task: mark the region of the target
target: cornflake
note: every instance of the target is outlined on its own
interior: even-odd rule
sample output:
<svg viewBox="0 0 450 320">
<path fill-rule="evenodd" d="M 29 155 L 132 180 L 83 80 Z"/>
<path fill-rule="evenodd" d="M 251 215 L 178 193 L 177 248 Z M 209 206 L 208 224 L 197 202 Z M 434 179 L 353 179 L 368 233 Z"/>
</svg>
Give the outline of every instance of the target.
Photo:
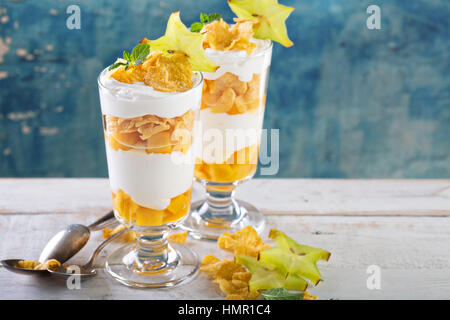
<svg viewBox="0 0 450 320">
<path fill-rule="evenodd" d="M 193 128 L 195 117 L 195 112 L 190 110 L 181 116 L 174 118 L 163 118 L 153 115 L 147 115 L 134 118 L 125 119 L 107 115 L 105 118 L 106 122 L 106 130 L 109 134 L 108 139 L 110 146 L 115 150 L 121 149 L 126 151 L 132 148 L 143 149 L 148 153 L 170 153 L 173 151 L 179 151 L 186 153 L 189 149 L 192 143 L 190 135 L 185 133 L 190 132 Z"/>
<path fill-rule="evenodd" d="M 150 54 L 142 64 L 132 66 L 125 70 L 125 66 L 117 67 L 110 77 L 118 81 L 130 84 L 137 82 L 142 82 L 156 90 L 164 92 L 172 92 L 176 91 L 181 92 L 187 91 L 193 87 L 192 77 L 193 75 L 192 67 L 186 55 L 182 52 L 173 52 L 165 55 L 161 52 L 155 51 Z"/>
<path fill-rule="evenodd" d="M 116 228 L 112 229 L 105 228 L 103 231 L 103 238 L 106 239 L 115 234 L 127 228 L 125 227 L 127 226 L 120 224 L 122 225 L 117 226 Z M 132 242 L 136 241 L 136 233 L 133 231 L 129 231 L 131 232 L 126 233 L 122 238 L 124 242 Z"/>
<path fill-rule="evenodd" d="M 56 271 L 61 265 L 61 263 L 55 259 L 51 259 L 49 260 L 48 260 L 44 263 L 43 264 L 36 260 L 22 260 L 18 261 L 16 267 L 21 268 L 33 270 L 49 270 Z"/>
<path fill-rule="evenodd" d="M 240 81 L 236 75 L 230 73 L 226 73 L 214 81 L 205 79 L 202 94 L 202 109 L 210 108 L 208 109 L 214 113 L 227 113 L 231 115 L 237 114 L 250 113 L 256 111 L 260 105 L 260 84 L 261 80 L 259 74 L 254 74 L 252 80 L 246 82 Z"/>
<path fill-rule="evenodd" d="M 233 19 L 236 23 L 231 27 L 222 19 L 214 21 L 203 26 L 201 33 L 205 34 L 203 42 L 204 49 L 209 48 L 214 50 L 225 51 L 238 51 L 245 50 L 249 56 L 256 47 L 256 44 L 252 43 L 251 40 L 253 36 L 253 26 L 259 22 L 251 20 L 241 19 Z"/>
<path fill-rule="evenodd" d="M 238 264 L 231 260 L 225 259 L 221 260 L 212 255 L 208 255 L 203 258 L 200 269 L 205 272 L 211 277 L 213 278 L 213 283 L 218 284 L 221 291 L 226 294 L 226 300 L 255 300 L 259 295 L 259 291 L 249 291 L 249 282 L 251 275 L 242 265 Z"/>
<path fill-rule="evenodd" d="M 244 255 L 254 257 L 258 257 L 260 251 L 270 248 L 272 247 L 268 244 L 264 243 L 255 230 L 252 226 L 248 226 L 243 229 L 232 234 L 226 232 L 221 235 L 218 240 L 218 246 L 223 249 L 234 252 L 234 256 L 240 255 Z"/>
<path fill-rule="evenodd" d="M 186 242 L 188 233 L 187 231 L 183 231 L 185 232 L 173 233 L 168 236 L 168 241 L 171 242 L 179 244 L 183 244 Z"/>
</svg>

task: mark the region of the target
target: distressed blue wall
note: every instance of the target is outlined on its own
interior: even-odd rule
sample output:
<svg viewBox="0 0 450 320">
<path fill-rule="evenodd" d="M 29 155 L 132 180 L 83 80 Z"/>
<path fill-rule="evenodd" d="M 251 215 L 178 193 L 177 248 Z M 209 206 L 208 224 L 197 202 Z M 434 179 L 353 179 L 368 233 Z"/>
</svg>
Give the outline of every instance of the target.
<svg viewBox="0 0 450 320">
<path fill-rule="evenodd" d="M 280 128 L 280 177 L 348 177 L 359 178 L 394 177 L 415 177 L 419 178 L 450 177 L 450 92 L 449 41 L 450 0 L 385 1 L 337 0 L 285 0 L 284 4 L 297 6 L 288 23 L 289 33 L 296 46 L 288 49 L 275 45 L 265 120 L 265 128 Z M 107 171 L 100 117 L 96 78 L 101 69 L 112 62 L 125 48 L 129 49 L 142 37 L 156 38 L 162 34 L 170 12 L 181 9 L 183 21 L 188 24 L 196 20 L 199 12 L 222 12 L 228 21 L 233 17 L 224 0 L 116 1 L 25 1 L 1 0 L 0 9 L 0 176 L 107 176 Z M 366 9 L 369 4 L 378 4 L 382 11 L 382 30 L 371 31 L 366 28 Z M 65 27 L 66 9 L 72 3 L 81 7 L 81 30 L 69 30 Z"/>
</svg>

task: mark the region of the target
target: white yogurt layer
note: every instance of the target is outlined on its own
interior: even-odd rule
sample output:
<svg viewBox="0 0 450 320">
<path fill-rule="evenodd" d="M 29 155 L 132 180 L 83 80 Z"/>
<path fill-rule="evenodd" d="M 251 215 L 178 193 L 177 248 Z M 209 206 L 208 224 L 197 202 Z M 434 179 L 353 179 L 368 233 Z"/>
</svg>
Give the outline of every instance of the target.
<svg viewBox="0 0 450 320">
<path fill-rule="evenodd" d="M 148 154 L 144 152 L 132 151 L 114 150 L 106 142 L 106 149 L 108 160 L 109 179 L 112 191 L 116 193 L 121 189 L 131 197 L 133 201 L 142 206 L 154 209 L 161 210 L 166 209 L 169 205 L 171 199 L 187 191 L 192 186 L 193 180 L 194 160 L 191 153 L 193 148 L 187 153 L 175 152 L 171 154 Z"/>
<path fill-rule="evenodd" d="M 205 50 L 208 57 L 220 67 L 214 73 L 203 72 L 204 79 L 215 80 L 228 72 L 238 76 L 240 81 L 247 82 L 251 80 L 254 74 L 260 74 L 266 71 L 269 66 L 271 61 L 272 45 L 269 40 L 251 39 L 257 46 L 249 57 L 246 51 L 223 51 L 213 50 L 209 48 Z"/>
<path fill-rule="evenodd" d="M 235 152 L 239 150 L 255 144 L 259 144 L 263 119 L 263 112 L 246 113 L 242 114 L 230 115 L 226 113 L 214 113 L 207 109 L 200 110 L 200 120 L 203 137 L 203 142 L 202 147 L 198 146 L 196 150 L 196 156 L 207 163 L 223 163 Z"/>
<path fill-rule="evenodd" d="M 198 72 L 194 72 L 194 79 L 193 77 L 194 86 L 191 90 L 184 92 L 163 92 L 155 90 L 141 82 L 130 84 L 124 83 L 108 77 L 110 73 L 106 68 L 99 76 L 99 91 L 102 114 L 125 118 L 132 118 L 149 114 L 165 118 L 172 118 L 182 115 L 189 110 L 196 110 L 200 108 L 202 86 L 199 84 L 201 80 L 201 76 Z"/>
</svg>

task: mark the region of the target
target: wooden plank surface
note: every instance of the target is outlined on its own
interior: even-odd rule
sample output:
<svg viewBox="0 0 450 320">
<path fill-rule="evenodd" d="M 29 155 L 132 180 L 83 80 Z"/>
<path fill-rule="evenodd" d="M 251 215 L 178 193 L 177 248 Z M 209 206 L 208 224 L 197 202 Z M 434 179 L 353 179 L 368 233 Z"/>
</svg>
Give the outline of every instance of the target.
<svg viewBox="0 0 450 320">
<path fill-rule="evenodd" d="M 330 262 L 319 264 L 325 280 L 309 291 L 323 299 L 450 299 L 450 228 L 448 180 L 411 181 L 385 180 L 366 181 L 306 180 L 255 180 L 248 183 L 248 187 L 240 196 L 259 205 L 266 212 L 267 228 L 262 236 L 266 239 L 269 228 L 279 228 L 300 242 L 324 248 L 332 252 Z M 42 248 L 51 236 L 67 224 L 74 223 L 90 223 L 111 207 L 106 179 L 0 179 L 1 208 L 0 221 L 0 258 L 37 258 Z M 201 273 L 190 284 L 171 289 L 157 290 L 137 290 L 124 287 L 113 280 L 101 269 L 97 278 L 82 283 L 81 290 L 68 290 L 64 283 L 51 278 L 40 279 L 14 274 L 0 267 L 0 299 L 113 299 L 223 299 L 221 292 Z M 223 257 L 230 257 L 228 253 L 218 249 L 215 243 L 206 242 L 189 239 L 187 245 L 197 252 L 200 257 L 210 253 Z M 86 247 L 69 262 L 81 265 L 101 240 L 101 232 L 94 232 Z M 369 290 L 366 285 L 368 275 L 366 271 L 369 265 L 378 265 L 381 271 L 381 290 Z M 289 204 L 284 204 L 282 214 L 271 213 L 268 209 L 277 207 L 272 202 L 281 205 L 282 199 L 291 199 L 294 210 L 289 211 Z M 355 206 L 364 209 L 359 216 L 343 209 L 350 208 L 350 199 L 360 202 Z M 346 201 L 338 201 L 328 209 L 322 202 L 345 197 Z M 295 201 L 295 195 L 312 195 L 309 202 Z M 365 189 L 373 191 L 367 198 L 358 199 Z M 382 200 L 391 199 L 392 209 Z M 418 210 L 408 213 L 409 208 L 420 208 L 421 217 Z M 104 263 L 101 257 L 97 262 L 100 269 Z M 261 198 L 254 195 L 259 190 L 263 190 Z M 312 211 L 311 202 L 315 202 L 318 207 Z M 102 257 L 111 251 L 110 247 L 103 252 Z M 201 197 L 201 193 L 197 190 L 194 197 Z M 380 202 L 381 210 L 373 206 Z M 367 207 L 363 207 L 364 199 L 368 201 Z M 291 195 L 285 194 L 291 188 Z M 345 191 L 339 187 L 346 185 Z"/>
<path fill-rule="evenodd" d="M 237 196 L 257 205 L 265 214 L 278 215 L 347 215 L 364 216 L 368 215 L 405 216 L 450 216 L 450 180 L 341 180 L 319 179 L 254 179 L 240 186 L 237 191 Z M 108 210 L 111 206 L 111 197 L 107 179 L 0 179 L 0 213 L 7 214 L 40 213 L 62 213 L 95 212 Z M 199 199 L 203 196 L 201 187 L 195 184 L 193 200 Z"/>
</svg>

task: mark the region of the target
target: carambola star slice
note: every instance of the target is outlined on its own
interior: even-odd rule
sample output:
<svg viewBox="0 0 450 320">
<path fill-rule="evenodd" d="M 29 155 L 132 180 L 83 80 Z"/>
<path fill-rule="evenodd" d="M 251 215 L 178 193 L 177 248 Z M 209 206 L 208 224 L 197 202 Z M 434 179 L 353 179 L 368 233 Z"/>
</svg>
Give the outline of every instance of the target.
<svg viewBox="0 0 450 320">
<path fill-rule="evenodd" d="M 187 56 L 192 66 L 192 70 L 198 71 L 213 72 L 219 67 L 207 57 L 202 45 L 203 39 L 203 35 L 199 33 L 190 32 L 180 19 L 179 11 L 172 13 L 168 21 L 165 35 L 155 40 L 144 39 L 140 42 L 150 43 L 150 51 L 161 51 L 165 54 L 170 54 L 176 52 L 184 52 Z"/>
<path fill-rule="evenodd" d="M 238 18 L 245 19 L 256 20 L 259 22 L 254 29 L 254 37 L 260 39 L 269 39 L 281 43 L 284 47 L 289 47 L 293 45 L 293 42 L 289 39 L 285 22 L 288 17 L 295 8 L 293 7 L 289 7 L 279 4 L 277 0 L 228 0 L 228 3 L 232 11 L 236 14 Z"/>
</svg>

